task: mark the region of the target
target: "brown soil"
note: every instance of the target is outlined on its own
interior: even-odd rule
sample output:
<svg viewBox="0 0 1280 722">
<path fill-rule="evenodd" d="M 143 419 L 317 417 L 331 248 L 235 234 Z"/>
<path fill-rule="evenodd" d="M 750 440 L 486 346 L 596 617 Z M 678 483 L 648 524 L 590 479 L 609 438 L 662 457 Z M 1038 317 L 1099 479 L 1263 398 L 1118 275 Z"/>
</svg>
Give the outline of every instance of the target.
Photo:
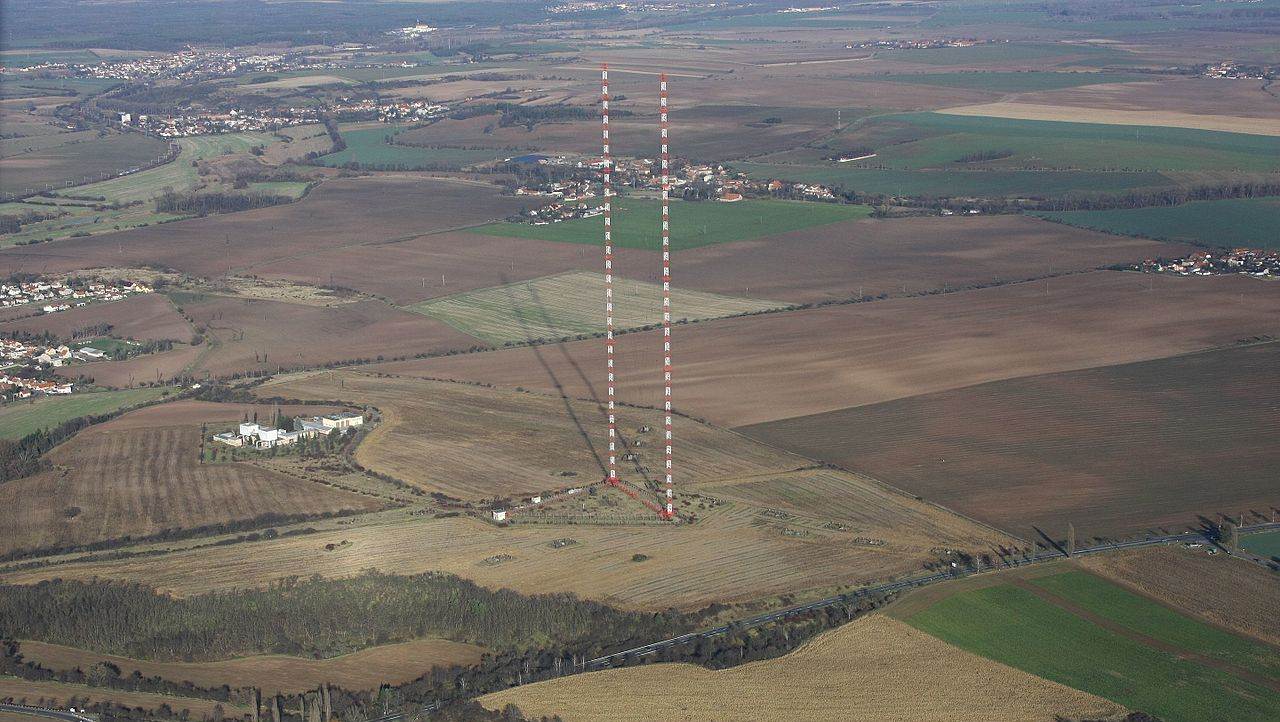
<svg viewBox="0 0 1280 722">
<path fill-rule="evenodd" d="M 393 303 L 407 305 L 431 298 L 549 275 L 573 269 L 599 270 L 600 249 L 585 245 L 489 236 L 468 232 L 427 234 L 404 242 L 349 247 L 311 254 L 300 258 L 268 262 L 253 267 L 249 272 L 265 278 L 279 278 L 299 283 L 320 284 L 332 283 L 389 299 Z"/>
<path fill-rule="evenodd" d="M 676 408 L 726 426 L 736 426 L 838 409 L 1007 378 L 1160 357 L 1225 344 L 1260 334 L 1280 335 L 1280 286 L 1238 277 L 1189 278 L 1099 272 L 982 290 L 707 322 L 674 329 Z M 602 342 L 590 340 L 541 349 L 546 365 L 539 363 L 533 350 L 524 348 L 476 355 L 385 364 L 375 368 L 396 373 L 469 380 L 549 390 L 558 382 L 573 396 L 590 397 L 594 390 L 581 378 L 579 368 L 598 386 L 604 366 Z M 661 402 L 660 337 L 651 332 L 622 335 L 618 343 L 619 398 L 649 406 Z"/>
<path fill-rule="evenodd" d="M 202 300 L 185 304 L 184 309 L 199 324 L 207 327 L 213 337 L 211 350 L 195 365 L 196 374 L 207 372 L 217 376 L 252 370 L 275 370 L 343 361 L 471 348 L 483 345 L 472 337 L 455 330 L 443 322 L 418 314 L 398 309 L 374 299 L 323 307 L 206 295 Z"/>
<path fill-rule="evenodd" d="M 1200 526 L 1200 520 L 1251 508 L 1265 513 L 1280 504 L 1280 494 L 1270 470 L 1280 463 L 1280 447 L 1271 442 L 1280 432 L 1274 409 L 1280 401 L 1280 344 L 1263 344 L 1145 362 L 1009 380 L 749 427 L 742 431 L 768 443 L 863 472 L 1028 539 L 1034 527 L 1062 539 L 1068 522 L 1074 523 L 1080 539 Z"/>
<path fill-rule="evenodd" d="M 165 296 L 158 294 L 145 294 L 110 303 L 96 303 L 62 312 L 37 316 L 0 324 L 0 334 L 22 331 L 36 333 L 47 332 L 68 341 L 75 330 L 106 323 L 111 325 L 109 336 L 139 340 L 156 340 L 169 339 L 186 343 L 191 339 L 194 330 L 176 311 Z"/>
<path fill-rule="evenodd" d="M 914 218 L 885 220 L 869 219 L 817 227 L 758 240 L 708 246 L 678 253 L 678 283 L 698 290 L 775 299 L 803 303 L 885 294 L 892 296 L 1030 278 L 1188 252 L 1186 247 L 1086 231 L 1025 216 L 995 216 L 972 218 Z M 640 268 L 657 268 L 657 257 L 631 257 L 624 250 L 617 266 L 625 276 Z"/>
<path fill-rule="evenodd" d="M 0 551 L 75 544 L 253 518 L 268 512 L 305 514 L 346 510 L 369 511 L 381 505 L 378 501 L 241 463 L 197 464 L 200 426 L 138 426 L 128 415 L 82 432 L 49 454 L 51 470 L 0 485 Z M 173 413 L 143 409 L 141 415 Z"/>
<path fill-rule="evenodd" d="M 402 238 L 504 218 L 520 208 L 519 200 L 500 196 L 497 187 L 424 178 L 408 174 L 329 180 L 298 203 L 31 246 L 12 247 L 0 250 L 0 263 L 57 272 L 100 266 L 165 265 L 197 276 L 216 277 L 275 259 L 298 258 L 329 248 Z"/>
</svg>

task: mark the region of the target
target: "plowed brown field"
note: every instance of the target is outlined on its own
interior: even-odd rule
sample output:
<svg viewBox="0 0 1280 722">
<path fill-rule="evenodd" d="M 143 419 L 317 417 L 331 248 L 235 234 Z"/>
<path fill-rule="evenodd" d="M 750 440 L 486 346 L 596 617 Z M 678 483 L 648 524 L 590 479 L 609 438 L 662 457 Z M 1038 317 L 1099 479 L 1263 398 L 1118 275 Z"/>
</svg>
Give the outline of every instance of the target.
<svg viewBox="0 0 1280 722">
<path fill-rule="evenodd" d="M 48 332 L 62 339 L 70 339 L 75 330 L 105 324 L 111 324 L 110 336 L 143 340 L 169 339 L 188 343 L 194 330 L 177 312 L 164 295 L 148 294 L 109 303 L 96 303 L 62 312 L 37 316 L 0 324 L 0 334 L 22 331 L 37 333 Z"/>
<path fill-rule="evenodd" d="M 1280 336 L 1280 286 L 1239 277 L 1183 278 L 1110 272 L 1099 272 L 967 292 L 715 321 L 677 327 L 673 332 L 676 408 L 725 426 L 744 425 L 849 407 L 1013 377 L 1148 359 L 1221 345 L 1262 334 Z M 584 381 L 602 379 L 603 343 L 591 340 L 538 349 L 513 349 L 478 355 L 389 363 L 375 368 L 400 374 L 481 381 L 506 386 L 553 390 L 558 381 L 572 396 L 589 397 L 597 390 Z M 656 332 L 623 335 L 618 342 L 619 396 L 624 401 L 652 405 L 661 400 L 660 339 Z"/>
<path fill-rule="evenodd" d="M 678 254 L 678 284 L 702 291 L 767 298 L 802 303 L 884 294 L 892 296 L 1030 278 L 1136 261 L 1157 256 L 1171 257 L 1189 251 L 1188 247 L 1079 230 L 1025 216 L 869 219 L 812 228 L 758 240 L 706 246 Z M 656 267 L 658 261 L 621 256 L 618 271 L 624 275 Z"/>
<path fill-rule="evenodd" d="M 260 516 L 266 513 L 310 513 L 373 509 L 379 505 L 370 499 L 240 463 L 197 464 L 200 426 L 136 427 L 125 414 L 118 424 L 114 421 L 84 431 L 50 453 L 51 470 L 0 485 L 0 551 L 84 543 L 129 535 L 136 536 Z"/>
<path fill-rule="evenodd" d="M 481 342 L 435 319 L 398 309 L 376 300 L 365 300 L 326 308 L 278 302 L 240 299 L 218 296 L 206 296 L 197 301 L 186 303 L 183 308 L 197 323 L 207 326 L 215 340 L 211 349 L 196 365 L 196 373 L 209 372 L 216 376 L 248 370 L 273 370 L 357 359 L 372 359 L 381 355 L 394 356 L 482 346 Z"/>
<path fill-rule="evenodd" d="M 1272 343 L 1078 371 L 1014 379 L 748 427 L 741 431 L 766 442 L 865 473 L 1028 539 L 1033 525 L 1057 539 L 1065 538 L 1067 523 L 1073 523 L 1080 538 L 1199 527 L 1202 520 L 1254 510 L 1266 517 L 1280 507 L 1280 488 L 1272 471 L 1280 464 L 1280 421 L 1275 412 L 1280 403 L 1280 344 Z"/>
<path fill-rule="evenodd" d="M 333 180 L 322 184 L 297 203 L 31 246 L 9 247 L 0 252 L 0 263 L 55 272 L 97 267 L 167 266 L 198 276 L 215 277 L 273 260 L 304 257 L 323 249 L 403 238 L 501 219 L 520 209 L 522 203 L 514 197 L 501 197 L 497 188 L 480 183 L 437 180 L 407 174 Z"/>
</svg>

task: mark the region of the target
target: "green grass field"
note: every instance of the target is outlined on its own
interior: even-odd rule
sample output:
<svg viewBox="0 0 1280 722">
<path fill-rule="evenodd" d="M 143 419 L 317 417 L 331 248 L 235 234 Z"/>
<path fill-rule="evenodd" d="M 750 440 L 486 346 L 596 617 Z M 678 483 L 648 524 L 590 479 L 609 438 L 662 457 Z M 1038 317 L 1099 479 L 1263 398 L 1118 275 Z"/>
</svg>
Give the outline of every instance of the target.
<svg viewBox="0 0 1280 722">
<path fill-rule="evenodd" d="M 252 193 L 287 196 L 295 199 L 301 198 L 306 191 L 309 183 L 296 181 L 265 181 L 249 183 L 248 190 Z"/>
<path fill-rule="evenodd" d="M 429 300 L 406 308 L 443 321 L 492 345 L 604 332 L 604 282 L 600 273 L 569 272 L 551 276 Z M 785 306 L 783 303 L 672 289 L 672 321 L 715 318 Z M 656 284 L 617 278 L 615 282 L 615 326 L 619 329 L 637 328 L 661 322 L 661 287 Z"/>
<path fill-rule="evenodd" d="M 1280 557 L 1280 531 L 1275 531 L 1241 536 L 1241 544 L 1246 550 L 1267 558 Z"/>
<path fill-rule="evenodd" d="M 9 439 L 21 438 L 40 429 L 52 427 L 64 421 L 82 416 L 103 414 L 156 399 L 173 392 L 172 387 L 160 387 L 84 393 L 76 393 L 68 396 L 43 398 L 33 401 L 18 401 L 0 407 L 0 438 Z"/>
<path fill-rule="evenodd" d="M 1093 60 L 1122 61 L 1132 55 L 1124 51 L 1092 45 L 1057 43 L 992 43 L 965 47 L 948 47 L 881 51 L 876 54 L 877 58 L 934 66 L 1003 65 L 1023 63 L 1066 66 L 1073 65 L 1076 60 Z M 971 14 L 968 21 L 960 24 L 969 24 L 974 20 Z"/>
<path fill-rule="evenodd" d="M 746 172 L 754 179 L 774 178 L 815 183 L 864 192 L 903 196 L 959 197 L 971 196 L 988 197 L 1053 197 L 1075 192 L 1116 192 L 1139 188 L 1167 187 L 1173 184 L 1166 176 L 1152 172 L 1030 171 L 1008 170 L 1003 171 L 957 170 L 917 171 L 850 167 L 833 163 L 818 165 L 750 163 L 732 163 L 734 169 Z"/>
<path fill-rule="evenodd" d="M 1190 202 L 1181 205 L 1092 211 L 1039 212 L 1040 217 L 1076 226 L 1123 235 L 1142 236 L 1161 240 L 1218 246 L 1280 249 L 1280 199 L 1274 198 L 1236 199 Z"/>
<path fill-rule="evenodd" d="M 428 148 L 391 144 L 385 141 L 401 131 L 390 127 L 377 127 L 342 131 L 342 135 L 347 144 L 347 148 L 339 152 L 322 156 L 315 161 L 328 167 L 340 167 L 352 162 L 374 169 L 427 169 L 443 167 L 460 167 L 493 160 L 503 156 L 503 151 L 490 149 Z"/>
<path fill-rule="evenodd" d="M 871 146 L 877 156 L 861 164 L 894 169 L 1027 169 L 1115 171 L 1216 171 L 1269 172 L 1280 170 L 1280 137 L 1153 126 L 1130 126 L 953 115 L 942 113 L 906 113 L 872 117 L 828 141 L 828 146 Z M 993 154 L 998 157 L 983 160 L 979 154 Z"/>
<path fill-rule="evenodd" d="M 1094 613 L 1139 633 L 1182 648 L 1213 657 L 1260 674 L 1280 678 L 1280 650 L 1218 629 L 1179 613 L 1087 572 L 1073 571 L 1030 580 L 1035 584 Z"/>
<path fill-rule="evenodd" d="M 191 190 L 201 183 L 196 168 L 192 167 L 191 161 L 227 154 L 247 153 L 251 147 L 272 142 L 273 136 L 268 133 L 242 133 L 201 136 L 178 139 L 181 150 L 177 160 L 158 167 L 127 176 L 69 189 L 58 194 L 64 196 L 104 197 L 107 202 L 126 203 L 151 200 L 162 194 L 167 187 L 179 192 Z"/>
<path fill-rule="evenodd" d="M 163 142 L 137 133 L 112 133 L 100 138 L 95 133 L 89 136 L 77 134 L 64 134 L 45 136 L 29 144 L 10 144 L 0 165 L 0 193 L 25 193 L 29 188 L 33 191 L 54 190 L 64 187 L 66 183 L 81 183 L 85 177 L 99 178 L 106 174 L 114 174 L 144 165 L 164 154 L 166 146 Z"/>
<path fill-rule="evenodd" d="M 869 216 L 872 209 L 864 206 L 770 200 L 744 200 L 734 203 L 675 201 L 671 202 L 671 248 L 676 251 L 713 244 L 747 240 Z M 656 199 L 616 198 L 613 205 L 613 242 L 620 247 L 656 250 L 660 247 L 660 239 L 655 231 L 660 218 L 660 204 Z M 492 235 L 596 245 L 602 242 L 603 219 L 596 217 L 538 226 L 524 223 L 499 223 L 478 227 L 473 232 Z"/>
<path fill-rule="evenodd" d="M 988 72 L 895 73 L 891 74 L 881 74 L 866 76 L 870 80 L 972 89 L 1004 93 L 1052 90 L 1097 84 L 1129 82 L 1144 79 L 1145 76 L 1133 74 L 1116 74 L 1093 72 L 1049 72 L 1043 71 L 1009 72 L 994 71 Z"/>
<path fill-rule="evenodd" d="M 16 234 L 0 235 L 0 248 L 33 241 L 58 240 L 78 234 L 89 234 L 144 226 L 183 218 L 179 215 L 157 213 L 145 206 L 130 206 L 116 210 L 98 211 L 82 205 L 60 204 L 66 215 L 26 225 Z M 18 210 L 29 210 L 42 213 L 50 211 L 48 206 L 24 203 L 20 204 L 4 204 Z"/>
<path fill-rule="evenodd" d="M 1252 720 L 1258 721 L 1280 719 L 1280 693 L 1193 661 L 1180 658 L 1111 631 L 1010 584 L 958 593 L 906 618 L 908 623 L 953 645 L 1047 679 L 1106 698 L 1133 710 L 1140 710 L 1169 722 L 1198 722 L 1211 719 Z"/>
</svg>

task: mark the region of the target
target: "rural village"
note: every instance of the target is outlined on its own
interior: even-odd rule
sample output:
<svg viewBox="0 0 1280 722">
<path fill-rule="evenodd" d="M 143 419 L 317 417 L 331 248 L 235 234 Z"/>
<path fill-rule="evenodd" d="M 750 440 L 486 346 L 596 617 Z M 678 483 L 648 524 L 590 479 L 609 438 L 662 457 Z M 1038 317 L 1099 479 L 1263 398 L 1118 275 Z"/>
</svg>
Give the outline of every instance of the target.
<svg viewBox="0 0 1280 722">
<path fill-rule="evenodd" d="M 0 0 L 0 722 L 508 722 L 684 720 L 1273 722 L 1280 712 L 1280 100 L 1280 8 L 1271 0 L 1172 5 L 1137 0 L 991 3 L 978 0 L 798 4 L 785 0 L 504 1 Z"/>
</svg>

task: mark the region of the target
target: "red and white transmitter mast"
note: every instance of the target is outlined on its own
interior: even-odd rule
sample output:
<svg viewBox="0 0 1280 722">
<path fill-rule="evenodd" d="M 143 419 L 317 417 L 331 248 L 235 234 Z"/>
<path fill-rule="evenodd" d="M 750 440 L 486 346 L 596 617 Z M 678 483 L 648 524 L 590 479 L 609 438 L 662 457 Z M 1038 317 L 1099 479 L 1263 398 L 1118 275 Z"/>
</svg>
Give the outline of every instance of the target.
<svg viewBox="0 0 1280 722">
<path fill-rule="evenodd" d="M 665 492 L 665 509 L 662 515 L 667 519 L 674 518 L 672 404 L 671 312 L 671 291 L 669 198 L 668 101 L 667 76 L 663 72 L 660 77 L 659 102 L 660 106 L 661 178 L 661 240 L 662 262 L 662 321 L 664 390 Z"/>
<path fill-rule="evenodd" d="M 612 161 L 610 149 L 609 122 L 609 92 L 607 64 L 603 64 L 601 70 L 602 135 L 603 177 L 604 262 L 605 308 L 606 315 L 607 413 L 608 454 L 607 483 L 614 486 L 620 485 L 617 470 L 617 438 L 615 396 L 615 349 L 613 309 L 613 250 L 611 234 Z"/>
</svg>

